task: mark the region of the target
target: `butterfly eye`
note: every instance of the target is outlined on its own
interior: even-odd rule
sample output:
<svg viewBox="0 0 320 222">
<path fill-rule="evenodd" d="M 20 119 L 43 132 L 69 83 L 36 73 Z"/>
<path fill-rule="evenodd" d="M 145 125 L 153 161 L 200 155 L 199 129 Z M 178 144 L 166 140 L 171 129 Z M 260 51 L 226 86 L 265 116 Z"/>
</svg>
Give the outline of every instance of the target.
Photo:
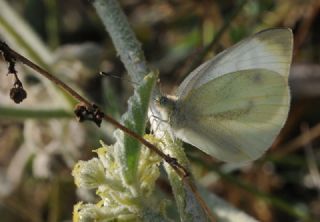
<svg viewBox="0 0 320 222">
<path fill-rule="evenodd" d="M 167 97 L 163 96 L 159 96 L 155 98 L 156 103 L 161 106 L 167 104 L 169 100 Z"/>
<path fill-rule="evenodd" d="M 164 105 L 168 103 L 168 101 L 169 101 L 167 97 L 161 96 L 158 101 L 160 105 Z"/>
</svg>

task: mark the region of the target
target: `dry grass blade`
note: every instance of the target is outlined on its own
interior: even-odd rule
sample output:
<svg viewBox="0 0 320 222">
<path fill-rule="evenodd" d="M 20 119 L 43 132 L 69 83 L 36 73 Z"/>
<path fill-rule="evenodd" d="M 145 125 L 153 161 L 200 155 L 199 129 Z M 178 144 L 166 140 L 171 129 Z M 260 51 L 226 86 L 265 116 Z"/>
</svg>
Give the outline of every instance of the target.
<svg viewBox="0 0 320 222">
<path fill-rule="evenodd" d="M 281 146 L 275 156 L 279 158 L 280 158 L 299 149 L 299 148 L 303 148 L 304 146 L 320 136 L 320 124 L 317 124 L 316 126 L 312 128 L 308 131 L 303 133 L 287 144 L 283 146 Z"/>
</svg>

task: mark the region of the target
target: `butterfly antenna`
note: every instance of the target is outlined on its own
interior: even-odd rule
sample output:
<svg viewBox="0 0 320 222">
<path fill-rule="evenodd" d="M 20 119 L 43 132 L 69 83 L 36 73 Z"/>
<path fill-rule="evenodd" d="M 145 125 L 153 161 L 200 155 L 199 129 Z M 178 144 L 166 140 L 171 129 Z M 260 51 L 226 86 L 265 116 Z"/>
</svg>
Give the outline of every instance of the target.
<svg viewBox="0 0 320 222">
<path fill-rule="evenodd" d="M 100 73 L 99 71 L 99 75 L 103 76 L 116 78 L 119 79 L 123 79 L 123 78 L 119 76 L 114 74 L 101 71 Z M 127 81 L 133 84 L 138 85 L 138 83 L 130 80 L 124 80 Z"/>
<path fill-rule="evenodd" d="M 156 84 L 158 85 L 159 91 L 161 95 L 164 95 L 162 90 L 160 78 L 158 78 Z"/>
</svg>

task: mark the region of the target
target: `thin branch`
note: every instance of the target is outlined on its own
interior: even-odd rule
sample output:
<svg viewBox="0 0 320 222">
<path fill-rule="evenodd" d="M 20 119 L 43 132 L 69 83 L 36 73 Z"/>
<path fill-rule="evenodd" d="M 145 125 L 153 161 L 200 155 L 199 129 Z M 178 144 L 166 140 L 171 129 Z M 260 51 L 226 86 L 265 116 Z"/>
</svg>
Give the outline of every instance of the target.
<svg viewBox="0 0 320 222">
<path fill-rule="evenodd" d="M 156 146 L 152 144 L 136 133 L 115 120 L 110 116 L 104 114 L 103 119 L 111 124 L 117 128 L 118 128 L 137 140 L 164 159 L 175 171 L 180 177 L 183 180 L 184 184 L 188 186 L 194 194 L 198 201 L 200 205 L 205 211 L 211 221 L 215 221 L 213 216 L 198 192 L 194 185 L 190 180 L 188 170 L 180 164 L 178 163 L 176 159 L 169 156 L 165 154 Z M 43 69 L 26 58 L 13 50 L 4 43 L 0 41 L 0 50 L 9 52 L 16 60 L 21 62 L 33 69 L 43 76 L 54 82 L 57 85 L 79 101 L 83 103 L 88 107 L 94 109 L 93 104 L 79 94 L 59 79 L 55 77 L 47 71 Z"/>
<path fill-rule="evenodd" d="M 188 170 L 180 164 L 178 163 L 176 159 L 169 156 L 165 154 L 156 146 L 152 144 L 136 133 L 115 120 L 111 116 L 104 114 L 103 119 L 126 133 L 137 140 L 164 159 L 164 161 L 168 163 L 180 177 L 185 185 L 188 186 L 195 196 L 200 205 L 206 213 L 209 218 L 211 222 L 215 221 L 214 217 L 204 201 L 198 192 L 195 186 L 190 179 Z M 6 44 L 0 40 L 0 49 L 3 53 L 7 53 L 11 56 L 17 61 L 19 61 L 33 69 L 43 76 L 52 81 L 58 86 L 79 101 L 81 101 L 83 104 L 92 109 L 96 109 L 95 105 L 83 97 L 74 90 L 59 79 L 54 76 L 47 71 L 43 69 L 29 60 L 12 49 Z"/>
<path fill-rule="evenodd" d="M 183 179 L 186 177 L 188 177 L 189 173 L 186 168 L 179 164 L 176 159 L 169 156 L 165 154 L 156 146 L 152 144 L 136 133 L 123 125 L 111 117 L 105 114 L 104 119 L 105 120 L 113 125 L 117 128 L 123 131 L 129 135 L 130 136 L 134 138 L 144 145 L 157 154 L 162 158 L 176 171 L 179 176 Z"/>
<path fill-rule="evenodd" d="M 216 217 L 214 216 L 209 208 L 206 203 L 201 196 L 193 182 L 188 178 L 185 177 L 184 179 L 184 183 L 189 186 L 189 187 L 195 196 L 195 197 L 202 208 L 208 217 L 211 222 L 215 222 L 216 221 Z"/>
<path fill-rule="evenodd" d="M 300 135 L 287 144 L 276 149 L 278 149 L 278 150 L 273 156 L 277 158 L 280 158 L 286 155 L 295 151 L 300 148 L 303 148 L 304 146 L 320 136 L 320 124 L 317 124 L 316 126 L 308 130 L 308 132 L 305 132 Z"/>
<path fill-rule="evenodd" d="M 311 177 L 312 182 L 314 187 L 317 188 L 318 192 L 318 196 L 320 193 L 320 173 L 317 165 L 316 156 L 314 152 L 313 147 L 311 141 L 309 143 L 305 144 L 306 161 L 308 166 Z M 309 133 L 309 128 L 308 124 L 304 123 L 301 126 L 301 131 L 306 134 L 308 135 Z"/>
<path fill-rule="evenodd" d="M 65 90 L 68 94 L 84 104 L 86 106 L 92 109 L 96 109 L 95 105 L 83 97 L 74 90 L 59 79 L 37 65 L 32 62 L 28 59 L 12 49 L 6 44 L 4 42 L 0 42 L 0 51 L 5 53 L 9 53 L 11 57 L 18 61 L 19 61 L 31 68 L 35 70 L 35 71 L 56 84 L 59 87 L 63 90 Z M 133 131 L 129 129 L 114 119 L 110 116 L 104 113 L 103 119 L 111 124 L 127 133 L 130 136 L 136 139 L 144 145 L 150 149 L 155 152 L 174 168 L 179 175 L 183 178 L 188 175 L 188 171 L 182 166 L 173 158 L 165 154 L 159 149 L 154 145 L 150 143 Z"/>
<path fill-rule="evenodd" d="M 11 56 L 15 58 L 16 60 L 21 62 L 28 66 L 40 74 L 48 79 L 67 92 L 73 97 L 79 101 L 85 104 L 89 107 L 92 105 L 89 101 L 84 98 L 74 90 L 66 84 L 56 77 L 54 76 L 44 69 L 32 62 L 28 59 L 20 54 L 13 50 L 9 47 L 3 42 L 1 42 L 1 49 L 7 49 Z"/>
</svg>

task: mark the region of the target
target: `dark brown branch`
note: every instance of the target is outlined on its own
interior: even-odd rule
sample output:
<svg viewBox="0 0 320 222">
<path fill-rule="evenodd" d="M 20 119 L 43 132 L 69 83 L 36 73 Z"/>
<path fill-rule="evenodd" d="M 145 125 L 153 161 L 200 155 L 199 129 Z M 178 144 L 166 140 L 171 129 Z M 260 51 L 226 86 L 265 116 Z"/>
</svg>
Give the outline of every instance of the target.
<svg viewBox="0 0 320 222">
<path fill-rule="evenodd" d="M 59 79 L 54 76 L 47 71 L 35 64 L 25 57 L 13 50 L 3 42 L 0 42 L 0 50 L 5 53 L 5 57 L 9 56 L 16 61 L 19 61 L 33 69 L 43 76 L 55 83 L 55 84 L 68 93 L 73 97 L 79 101 L 90 110 L 100 110 L 97 106 L 90 102 L 79 94 L 74 90 Z M 107 115 L 100 111 L 101 117 L 102 118 L 116 127 L 122 130 L 129 135 L 136 139 L 157 154 L 173 167 L 174 170 L 183 178 L 189 175 L 188 171 L 173 158 L 165 154 L 159 149 L 154 145 L 147 141 L 139 135 L 118 122 L 110 116 Z"/>
</svg>

